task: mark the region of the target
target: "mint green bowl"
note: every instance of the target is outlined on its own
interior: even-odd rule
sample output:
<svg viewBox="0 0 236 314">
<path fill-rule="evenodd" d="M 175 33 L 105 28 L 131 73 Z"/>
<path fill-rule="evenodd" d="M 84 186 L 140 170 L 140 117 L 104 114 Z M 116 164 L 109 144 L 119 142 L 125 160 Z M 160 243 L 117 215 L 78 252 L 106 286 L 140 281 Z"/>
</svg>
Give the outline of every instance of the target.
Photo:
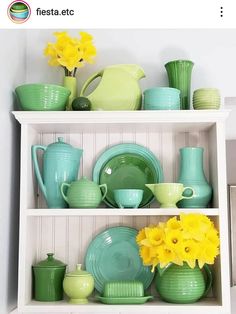
<svg viewBox="0 0 236 314">
<path fill-rule="evenodd" d="M 15 90 L 19 100 L 21 108 L 24 110 L 33 111 L 60 111 L 65 110 L 66 104 L 70 93 L 69 89 L 58 85 L 46 84 L 23 84 L 25 85 L 18 86 Z"/>
</svg>

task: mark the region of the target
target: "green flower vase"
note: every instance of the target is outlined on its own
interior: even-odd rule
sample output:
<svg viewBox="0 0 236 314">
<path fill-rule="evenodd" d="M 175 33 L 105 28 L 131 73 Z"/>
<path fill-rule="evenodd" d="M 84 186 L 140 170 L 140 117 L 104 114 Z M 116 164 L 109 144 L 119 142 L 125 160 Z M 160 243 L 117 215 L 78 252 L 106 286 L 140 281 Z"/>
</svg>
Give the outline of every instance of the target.
<svg viewBox="0 0 236 314">
<path fill-rule="evenodd" d="M 167 71 L 169 82 L 169 86 L 180 90 L 180 94 L 181 110 L 189 110 L 190 108 L 190 103 L 191 81 L 191 77 L 192 69 L 194 64 L 192 61 L 188 60 L 174 60 L 176 61 L 171 61 L 164 65 Z"/>
<path fill-rule="evenodd" d="M 206 275 L 206 277 L 201 269 L 197 265 L 193 269 L 189 267 L 187 263 L 185 263 L 181 266 L 174 264 L 170 263 L 164 268 L 157 267 L 157 271 L 155 281 L 156 288 L 162 300 L 171 303 L 184 304 L 193 303 L 197 301 L 201 298 L 207 295 L 211 287 L 212 283 L 212 273 L 208 265 L 205 264 L 203 269 Z M 205 281 L 205 277 L 207 278 Z"/>
<path fill-rule="evenodd" d="M 77 97 L 77 79 L 75 77 L 71 76 L 65 76 L 63 82 L 63 86 L 69 89 L 71 93 L 68 100 L 66 107 L 67 112 L 68 111 L 72 110 L 72 104 L 73 100 Z"/>
</svg>

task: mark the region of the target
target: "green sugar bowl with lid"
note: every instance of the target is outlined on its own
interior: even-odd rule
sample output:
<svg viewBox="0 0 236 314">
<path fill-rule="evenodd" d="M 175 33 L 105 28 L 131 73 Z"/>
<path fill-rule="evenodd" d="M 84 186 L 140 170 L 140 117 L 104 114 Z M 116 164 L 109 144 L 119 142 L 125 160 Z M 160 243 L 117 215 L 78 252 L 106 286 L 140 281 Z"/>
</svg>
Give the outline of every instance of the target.
<svg viewBox="0 0 236 314">
<path fill-rule="evenodd" d="M 47 253 L 47 259 L 41 261 L 33 266 L 34 282 L 34 296 L 35 300 L 45 302 L 58 301 L 63 299 L 63 289 L 62 285 L 65 274 L 66 268 L 67 265 L 53 257 L 54 253 Z"/>
<path fill-rule="evenodd" d="M 70 184 L 65 182 L 61 184 L 61 192 L 64 199 L 69 205 L 70 208 L 94 208 L 98 207 L 102 200 L 106 197 L 107 191 L 107 185 L 105 184 L 99 185 L 96 183 L 87 179 L 86 177 L 82 177 L 80 180 L 74 181 Z M 67 186 L 67 191 L 65 196 L 65 189 Z M 104 191 L 103 196 L 102 194 L 102 190 Z"/>
<path fill-rule="evenodd" d="M 81 269 L 82 265 L 81 264 L 77 264 L 76 269 L 75 271 L 70 272 L 66 274 L 63 283 L 63 287 L 64 291 L 69 298 L 69 303 L 74 304 L 86 304 L 88 303 L 88 299 L 87 299 L 92 293 L 94 289 L 94 279 L 92 275 L 88 272 Z"/>
</svg>

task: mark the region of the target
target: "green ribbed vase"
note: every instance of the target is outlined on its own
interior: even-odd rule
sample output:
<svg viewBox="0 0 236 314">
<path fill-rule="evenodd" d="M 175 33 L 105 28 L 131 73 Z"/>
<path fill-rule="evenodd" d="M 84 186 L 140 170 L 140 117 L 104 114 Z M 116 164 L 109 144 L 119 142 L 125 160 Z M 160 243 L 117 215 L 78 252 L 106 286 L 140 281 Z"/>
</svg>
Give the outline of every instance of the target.
<svg viewBox="0 0 236 314">
<path fill-rule="evenodd" d="M 167 71 L 169 82 L 169 86 L 180 90 L 181 111 L 182 110 L 186 110 L 190 109 L 190 104 L 191 82 L 191 77 L 192 69 L 194 64 L 192 61 L 188 60 L 174 60 L 176 61 L 171 61 L 164 65 Z"/>
<path fill-rule="evenodd" d="M 211 286 L 212 282 L 212 276 L 209 267 L 205 268 L 208 278 L 206 283 L 203 273 L 197 265 L 193 270 L 185 262 L 184 265 L 180 266 L 172 264 L 164 270 L 160 270 L 160 274 L 157 270 L 157 272 L 155 280 L 156 288 L 162 300 L 172 303 L 177 303 L 181 304 L 194 303 L 206 294 L 209 290 Z"/>
</svg>

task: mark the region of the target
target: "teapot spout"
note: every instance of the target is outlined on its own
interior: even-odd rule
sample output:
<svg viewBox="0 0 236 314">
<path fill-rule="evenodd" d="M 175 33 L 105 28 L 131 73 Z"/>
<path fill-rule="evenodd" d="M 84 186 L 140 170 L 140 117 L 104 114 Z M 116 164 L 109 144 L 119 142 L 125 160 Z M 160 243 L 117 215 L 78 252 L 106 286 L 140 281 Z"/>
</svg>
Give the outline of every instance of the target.
<svg viewBox="0 0 236 314">
<path fill-rule="evenodd" d="M 118 66 L 120 67 L 118 68 L 122 68 L 125 71 L 129 73 L 130 73 L 130 75 L 134 77 L 137 81 L 145 77 L 145 75 L 144 71 L 139 65 L 133 64 L 122 64 Z"/>
</svg>

